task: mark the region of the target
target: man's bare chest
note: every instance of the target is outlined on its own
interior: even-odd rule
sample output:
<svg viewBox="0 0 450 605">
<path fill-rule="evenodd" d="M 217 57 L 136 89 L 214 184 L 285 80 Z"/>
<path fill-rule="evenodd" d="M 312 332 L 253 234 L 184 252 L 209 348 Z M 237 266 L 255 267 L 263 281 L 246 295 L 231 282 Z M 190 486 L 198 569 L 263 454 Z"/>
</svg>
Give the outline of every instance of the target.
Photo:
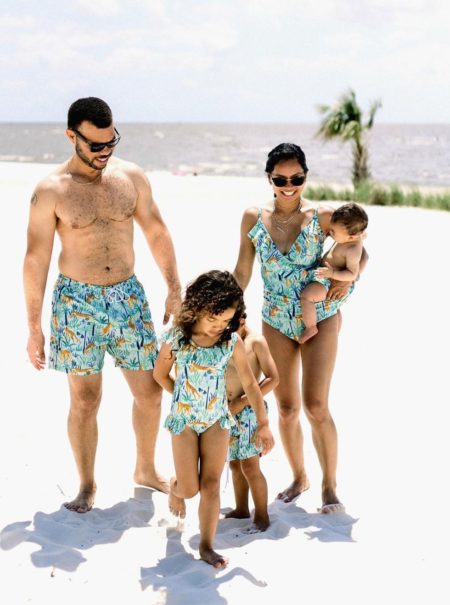
<svg viewBox="0 0 450 605">
<path fill-rule="evenodd" d="M 121 222 L 130 219 L 134 214 L 137 198 L 136 190 L 131 182 L 118 179 L 111 179 L 99 185 L 88 185 L 71 182 L 59 197 L 56 206 L 56 213 L 60 221 L 67 227 L 74 229 L 81 229 L 97 223 L 105 224 L 112 221 Z"/>
</svg>

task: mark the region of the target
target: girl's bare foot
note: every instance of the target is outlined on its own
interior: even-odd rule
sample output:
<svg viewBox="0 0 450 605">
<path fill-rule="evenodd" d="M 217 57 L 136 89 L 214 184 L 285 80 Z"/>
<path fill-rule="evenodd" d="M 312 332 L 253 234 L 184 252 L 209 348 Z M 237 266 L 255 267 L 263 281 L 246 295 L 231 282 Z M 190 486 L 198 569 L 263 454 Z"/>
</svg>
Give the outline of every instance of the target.
<svg viewBox="0 0 450 605">
<path fill-rule="evenodd" d="M 309 481 L 306 477 L 301 480 L 294 480 L 289 487 L 284 490 L 277 495 L 277 499 L 281 500 L 286 503 L 292 502 L 296 498 L 303 492 L 308 490 L 310 486 Z"/>
<path fill-rule="evenodd" d="M 177 517 L 185 518 L 186 514 L 186 508 L 184 499 L 179 497 L 174 494 L 174 485 L 176 481 L 175 476 L 170 480 L 169 499 L 169 508 L 172 514 Z"/>
<path fill-rule="evenodd" d="M 95 496 L 96 490 L 95 486 L 90 489 L 80 490 L 80 491 L 75 499 L 69 502 L 65 502 L 64 505 L 67 509 L 79 513 L 85 513 L 91 510 L 94 503 Z"/>
<path fill-rule="evenodd" d="M 250 513 L 248 509 L 245 510 L 237 508 L 232 510 L 224 515 L 224 518 L 235 518 L 239 519 L 248 518 L 250 517 Z"/>
<path fill-rule="evenodd" d="M 228 563 L 228 560 L 210 548 L 204 548 L 200 547 L 200 558 L 217 569 L 222 569 L 226 567 Z"/>
</svg>

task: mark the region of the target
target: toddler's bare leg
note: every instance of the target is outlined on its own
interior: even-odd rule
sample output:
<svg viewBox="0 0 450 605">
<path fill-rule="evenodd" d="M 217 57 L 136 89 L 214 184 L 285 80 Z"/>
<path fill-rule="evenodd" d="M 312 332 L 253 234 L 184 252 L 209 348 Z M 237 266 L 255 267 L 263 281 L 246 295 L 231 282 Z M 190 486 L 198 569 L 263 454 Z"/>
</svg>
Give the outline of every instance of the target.
<svg viewBox="0 0 450 605">
<path fill-rule="evenodd" d="M 232 476 L 236 506 L 233 510 L 225 514 L 225 518 L 246 518 L 250 517 L 248 502 L 249 486 L 245 477 L 241 469 L 241 460 L 231 460 L 230 465 Z"/>
<path fill-rule="evenodd" d="M 241 461 L 242 471 L 249 484 L 255 507 L 253 524 L 249 530 L 250 533 L 263 532 L 269 527 L 270 523 L 267 507 L 268 495 L 267 482 L 260 468 L 259 455 Z"/>
<path fill-rule="evenodd" d="M 312 282 L 301 292 L 301 301 L 303 321 L 305 325 L 305 329 L 299 341 L 301 345 L 317 334 L 317 317 L 315 303 L 320 302 L 326 299 L 327 289 L 323 285 L 317 282 Z"/>
</svg>

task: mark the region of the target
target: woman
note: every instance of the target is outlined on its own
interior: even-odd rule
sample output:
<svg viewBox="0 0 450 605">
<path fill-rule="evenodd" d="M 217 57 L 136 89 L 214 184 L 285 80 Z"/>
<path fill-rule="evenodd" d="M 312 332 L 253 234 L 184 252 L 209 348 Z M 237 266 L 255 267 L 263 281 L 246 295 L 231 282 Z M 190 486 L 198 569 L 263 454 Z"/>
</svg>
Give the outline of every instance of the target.
<svg viewBox="0 0 450 605">
<path fill-rule="evenodd" d="M 300 362 L 302 366 L 302 388 L 303 404 L 312 429 L 313 440 L 323 473 L 321 513 L 343 512 L 344 508 L 336 493 L 337 441 L 336 429 L 328 408 L 328 394 L 337 351 L 338 334 L 341 322 L 339 308 L 348 293 L 349 284 L 332 283 L 327 301 L 317 304 L 318 334 L 300 346 L 299 342 L 304 326 L 301 315 L 300 292 L 311 280 L 312 272 L 318 265 L 322 256 L 323 243 L 329 230 L 332 208 L 326 207 L 315 208 L 302 197 L 308 170 L 304 153 L 299 146 L 283 142 L 269 153 L 266 165 L 266 172 L 274 193 L 274 201 L 265 209 L 251 208 L 246 210 L 242 219 L 240 252 L 234 274 L 241 287 L 245 289 L 250 280 L 256 253 L 260 262 L 264 285 L 263 330 L 279 372 L 279 385 L 274 391 L 278 403 L 280 436 L 293 473 L 293 482 L 277 496 L 283 501 L 290 502 L 310 487 L 304 466 L 303 440 L 299 419 L 301 400 L 299 381 Z M 368 260 L 365 251 L 361 263 L 362 269 Z"/>
</svg>

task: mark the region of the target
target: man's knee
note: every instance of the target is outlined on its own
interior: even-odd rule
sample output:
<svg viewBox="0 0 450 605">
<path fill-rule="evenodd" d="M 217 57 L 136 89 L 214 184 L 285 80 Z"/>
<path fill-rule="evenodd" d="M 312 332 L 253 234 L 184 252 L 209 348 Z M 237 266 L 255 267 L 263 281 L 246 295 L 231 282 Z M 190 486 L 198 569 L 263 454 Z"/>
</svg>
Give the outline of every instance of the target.
<svg viewBox="0 0 450 605">
<path fill-rule="evenodd" d="M 80 385 L 75 389 L 71 389 L 71 411 L 84 414 L 95 413 L 98 409 L 101 399 L 101 390 L 87 385 Z"/>
</svg>

